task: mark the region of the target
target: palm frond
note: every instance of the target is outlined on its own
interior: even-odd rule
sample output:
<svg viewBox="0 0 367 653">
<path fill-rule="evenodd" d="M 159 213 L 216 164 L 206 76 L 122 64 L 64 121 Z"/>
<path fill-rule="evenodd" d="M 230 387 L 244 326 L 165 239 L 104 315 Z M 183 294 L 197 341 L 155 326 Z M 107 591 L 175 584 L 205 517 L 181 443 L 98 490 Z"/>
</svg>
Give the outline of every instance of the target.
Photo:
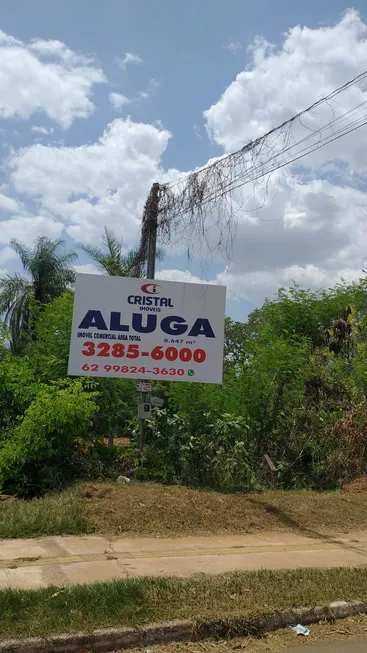
<svg viewBox="0 0 367 653">
<path fill-rule="evenodd" d="M 140 276 L 141 262 L 139 249 L 134 249 L 124 252 L 122 241 L 116 235 L 109 227 L 105 226 L 102 241 L 104 248 L 81 244 L 80 247 L 99 268 L 110 276 Z"/>
<path fill-rule="evenodd" d="M 20 257 L 22 264 L 30 279 L 24 278 L 17 274 L 8 274 L 0 279 L 0 313 L 8 324 L 10 329 L 12 346 L 13 350 L 17 350 L 26 343 L 30 335 L 29 331 L 32 320 L 31 307 L 31 297 L 43 304 L 47 304 L 60 295 L 74 282 L 75 274 L 72 265 L 77 256 L 74 252 L 68 252 L 64 250 L 65 243 L 62 239 L 52 240 L 46 237 L 41 237 L 36 240 L 33 249 L 27 247 L 17 240 L 12 240 L 11 245 Z"/>
<path fill-rule="evenodd" d="M 114 232 L 109 227 L 105 226 L 104 229 L 105 233 L 103 237 L 102 236 L 102 241 L 106 246 L 111 256 L 117 259 L 121 258 L 122 252 L 122 241 L 119 240 Z"/>
<path fill-rule="evenodd" d="M 10 242 L 11 248 L 17 253 L 21 260 L 23 267 L 26 272 L 30 272 L 30 266 L 33 258 L 31 249 L 26 246 L 16 239 L 12 239 Z"/>
</svg>

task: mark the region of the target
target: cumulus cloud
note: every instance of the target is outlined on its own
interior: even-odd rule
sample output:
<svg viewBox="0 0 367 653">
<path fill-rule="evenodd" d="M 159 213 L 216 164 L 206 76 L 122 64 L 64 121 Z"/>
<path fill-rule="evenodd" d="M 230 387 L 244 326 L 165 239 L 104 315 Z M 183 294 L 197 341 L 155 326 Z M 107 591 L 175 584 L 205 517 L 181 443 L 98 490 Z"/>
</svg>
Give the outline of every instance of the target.
<svg viewBox="0 0 367 653">
<path fill-rule="evenodd" d="M 18 201 L 13 198 L 12 198 L 1 193 L 0 194 L 0 213 L 5 213 L 9 214 L 10 213 L 22 212 L 22 208 Z"/>
<path fill-rule="evenodd" d="M 149 99 L 157 90 L 160 86 L 160 81 L 152 77 L 149 81 L 145 90 L 139 92 L 138 97 L 138 98 L 143 99 Z"/>
<path fill-rule="evenodd" d="M 362 268 L 366 266 L 367 237 L 366 206 L 367 158 L 362 129 L 328 146 L 291 167 L 242 188 L 232 195 L 233 207 L 240 207 L 236 214 L 238 224 L 230 267 L 217 279 L 228 284 L 230 296 L 259 303 L 265 296 L 272 295 L 279 285 L 288 286 L 293 280 L 303 285 L 317 287 L 334 283 L 343 276 L 348 280 L 359 278 Z M 356 10 L 348 10 L 336 25 L 314 29 L 297 26 L 290 29 L 279 46 L 272 45 L 261 38 L 256 38 L 249 51 L 250 63 L 225 90 L 218 102 L 204 112 L 208 134 L 226 153 L 241 148 L 244 144 L 257 138 L 362 72 L 367 58 L 367 27 Z M 329 105 L 304 117 L 286 135 L 290 142 L 306 135 L 358 106 L 358 112 L 347 116 L 366 118 L 367 85 L 361 82 Z M 254 165 L 261 163 L 285 144 L 282 136 L 264 146 L 263 154 L 253 161 Z"/>
<path fill-rule="evenodd" d="M 50 135 L 55 132 L 53 128 L 48 128 L 40 126 L 33 125 L 31 128 L 31 131 L 37 133 L 44 135 Z"/>
<path fill-rule="evenodd" d="M 7 246 L 0 250 L 0 262 L 3 263 L 17 258 L 17 254 L 16 253 L 11 247 Z"/>
<path fill-rule="evenodd" d="M 303 167 L 290 167 L 236 191 L 231 198 L 238 225 L 227 269 L 214 277 L 207 272 L 212 281 L 228 284 L 228 296 L 234 300 L 258 303 L 266 296 L 271 296 L 279 285 L 289 285 L 293 280 L 306 286 L 320 287 L 334 283 L 342 276 L 353 281 L 367 265 L 367 159 L 361 130 L 324 149 L 322 153 L 303 161 Z M 12 236 L 31 239 L 42 233 L 56 238 L 63 228 L 76 241 L 97 242 L 106 223 L 122 235 L 127 246 L 136 244 L 142 210 L 149 189 L 153 181 L 168 181 L 181 175 L 181 171 L 163 171 L 161 161 L 171 135 L 160 123 L 148 124 L 138 123 L 129 118 L 113 120 L 96 142 L 72 147 L 35 145 L 12 152 L 9 163 L 10 182 L 17 194 L 14 205 L 4 209 L 14 216 L 6 222 L 7 233 L 1 231 L 0 242 L 7 243 Z M 336 25 L 314 29 L 293 26 L 278 47 L 258 38 L 252 45 L 249 65 L 224 92 L 217 102 L 204 113 L 208 134 L 225 153 L 237 149 L 288 118 L 362 71 L 367 59 L 367 28 L 356 11 L 348 11 Z M 58 58 L 59 66 L 94 66 L 86 61 L 77 60 L 55 41 L 52 46 L 38 45 L 32 52 L 44 66 Z M 171 269 L 167 266 L 156 276 L 162 279 L 201 281 L 188 271 L 179 271 L 173 260 Z M 356 85 L 342 107 L 343 111 L 367 100 L 366 88 Z M 19 198 L 35 202 L 38 213 L 37 217 L 20 216 Z M 304 129 L 314 128 L 318 120 L 328 119 L 315 115 Z M 209 262 L 209 254 L 202 249 L 197 255 Z M 7 47 L 23 48 L 9 38 Z M 215 235 L 211 232 L 205 235 L 210 245 Z M 10 200 L 7 188 L 1 205 Z M 84 271 L 92 270 L 89 265 L 78 267 Z"/>
<path fill-rule="evenodd" d="M 117 59 L 118 62 L 120 66 L 124 69 L 126 68 L 128 64 L 142 64 L 143 60 L 136 54 L 127 52 L 123 58 Z"/>
<path fill-rule="evenodd" d="M 74 52 L 58 41 L 38 39 L 25 43 L 0 31 L 0 63 L 1 77 L 0 100 L 0 118 L 14 118 L 27 119 L 33 114 L 41 112 L 64 128 L 68 128 L 76 118 L 87 118 L 95 108 L 91 98 L 93 85 L 107 81 L 103 72 L 92 60 Z"/>
<path fill-rule="evenodd" d="M 250 63 L 225 90 L 220 99 L 204 113 L 208 132 L 211 138 L 227 152 L 237 149 L 283 122 L 365 70 L 367 55 L 367 27 L 356 10 L 349 10 L 335 26 L 313 29 L 306 27 L 295 26 L 286 33 L 282 44 L 277 47 L 258 36 L 249 49 Z M 351 103 L 366 99 L 358 86 L 350 97 Z"/>
<path fill-rule="evenodd" d="M 101 274 L 101 270 L 99 270 L 97 266 L 93 265 L 94 264 L 86 263 L 88 264 L 76 265 L 75 264 L 74 268 L 77 273 L 90 274 Z"/>
<path fill-rule="evenodd" d="M 188 270 L 185 271 L 176 269 L 167 269 L 169 268 L 158 271 L 156 275 L 156 279 L 162 280 L 182 282 L 189 283 L 203 283 L 202 279 L 194 275 Z M 205 281 L 206 284 L 210 282 Z"/>
<path fill-rule="evenodd" d="M 114 92 L 109 94 L 109 101 L 113 108 L 117 110 L 121 109 L 124 106 L 130 102 L 129 98 L 119 93 Z"/>
<path fill-rule="evenodd" d="M 119 232 L 123 231 L 124 241 L 130 244 L 135 242 L 143 206 L 150 186 L 162 173 L 159 160 L 166 148 L 171 135 L 167 130 L 143 123 L 137 123 L 129 119 L 115 119 L 111 122 L 99 140 L 94 143 L 77 147 L 60 147 L 37 144 L 14 153 L 10 162 L 12 182 L 18 192 L 34 198 L 38 202 L 42 212 L 62 220 L 69 235 L 79 241 L 92 242 L 98 239 L 104 224 L 108 224 Z"/>
<path fill-rule="evenodd" d="M 28 244 L 32 242 L 37 237 L 41 235 L 52 239 L 59 238 L 62 232 L 63 224 L 52 218 L 44 216 L 17 216 L 1 222 L 0 239 L 0 244 L 7 246 L 12 238 L 18 239 Z"/>
<path fill-rule="evenodd" d="M 230 41 L 225 47 L 231 52 L 235 54 L 244 49 L 242 48 L 244 47 L 239 41 L 235 40 L 236 41 Z"/>
</svg>

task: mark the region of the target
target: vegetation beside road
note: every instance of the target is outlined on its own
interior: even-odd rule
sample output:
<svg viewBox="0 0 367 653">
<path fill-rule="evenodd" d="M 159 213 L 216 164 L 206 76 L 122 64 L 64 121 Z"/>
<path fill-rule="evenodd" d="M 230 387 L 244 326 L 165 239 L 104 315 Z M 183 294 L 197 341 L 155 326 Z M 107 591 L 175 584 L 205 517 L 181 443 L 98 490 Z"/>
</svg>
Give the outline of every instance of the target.
<svg viewBox="0 0 367 653">
<path fill-rule="evenodd" d="M 90 631 L 99 628 L 118 626 L 135 626 L 176 619 L 189 619 L 199 622 L 231 619 L 248 618 L 287 608 L 327 604 L 335 600 L 367 600 L 367 568 L 346 569 L 244 572 L 211 577 L 203 576 L 187 579 L 142 578 L 121 580 L 109 583 L 45 589 L 35 591 L 5 590 L 0 591 L 0 638 L 43 636 L 65 632 Z"/>
<path fill-rule="evenodd" d="M 263 531 L 296 531 L 315 537 L 325 535 L 365 529 L 367 522 L 367 502 L 364 493 L 352 492 L 339 492 L 321 493 L 309 491 L 271 491 L 247 494 L 242 493 L 226 494 L 183 487 L 173 487 L 150 483 L 133 482 L 127 485 L 105 482 L 81 483 L 71 490 L 50 494 L 39 499 L 0 501 L 0 538 L 36 537 L 46 535 L 77 534 L 91 533 L 115 536 L 160 536 L 171 537 L 187 535 L 200 535 L 259 532 Z"/>
<path fill-rule="evenodd" d="M 0 491 L 25 498 L 42 496 L 82 480 L 114 480 L 121 474 L 139 480 L 228 492 L 255 492 L 273 487 L 285 490 L 309 489 L 323 491 L 338 489 L 347 480 L 367 474 L 367 278 L 353 284 L 341 283 L 330 289 L 315 292 L 294 286 L 288 290 L 280 289 L 276 297 L 251 313 L 245 324 L 226 318 L 223 384 L 155 382 L 152 391 L 164 401 L 147 423 L 144 456 L 136 452 L 138 395 L 135 382 L 124 378 L 69 378 L 67 371 L 73 301 L 74 253 L 65 251 L 63 242 L 39 238 L 31 249 L 15 241 L 11 243 L 22 262 L 26 276 L 10 274 L 0 278 L 0 422 Z M 103 249 L 84 248 L 106 274 L 137 274 L 144 264 L 136 251 L 127 256 L 113 233 L 107 230 Z M 107 447 L 105 443 L 117 437 L 128 439 L 130 447 Z"/>
</svg>

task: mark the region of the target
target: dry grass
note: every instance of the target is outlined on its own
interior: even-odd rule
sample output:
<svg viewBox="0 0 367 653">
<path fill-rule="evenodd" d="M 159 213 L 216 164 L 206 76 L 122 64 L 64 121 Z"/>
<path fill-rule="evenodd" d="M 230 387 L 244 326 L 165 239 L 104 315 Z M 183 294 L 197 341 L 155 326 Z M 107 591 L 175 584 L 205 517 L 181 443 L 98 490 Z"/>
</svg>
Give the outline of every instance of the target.
<svg viewBox="0 0 367 653">
<path fill-rule="evenodd" d="M 96 483 L 82 483 L 75 489 L 29 501 L 0 501 L 0 538 L 34 537 L 45 535 L 80 534 L 93 532 L 107 535 L 146 536 L 172 536 L 247 533 L 259 531 L 294 531 L 313 536 L 367 529 L 367 496 L 362 492 L 319 493 L 308 491 L 278 491 L 255 494 L 225 494 L 196 490 L 184 487 L 173 487 L 156 484 L 131 483 L 127 485 L 100 482 Z"/>
<path fill-rule="evenodd" d="M 277 491 L 258 494 L 223 494 L 178 487 L 133 483 L 126 485 L 117 485 L 113 483 L 88 483 L 81 486 L 83 511 L 95 532 L 112 535 L 171 536 L 213 534 L 264 531 L 299 531 L 313 536 L 326 533 L 338 533 L 365 529 L 367 525 L 367 498 L 365 493 L 319 493 L 308 491 Z"/>
<path fill-rule="evenodd" d="M 0 638 L 47 635 L 63 632 L 89 631 L 110 626 L 134 626 L 176 619 L 190 619 L 201 623 L 222 620 L 231 620 L 234 630 L 239 619 L 249 619 L 286 608 L 327 604 L 334 600 L 367 599 L 367 568 L 342 569 L 241 572 L 216 576 L 202 575 L 188 579 L 166 578 L 129 578 L 112 582 L 87 585 L 77 585 L 61 589 L 51 588 L 36 590 L 0 590 Z"/>
<path fill-rule="evenodd" d="M 271 633 L 260 639 L 246 638 L 239 638 L 218 642 L 211 640 L 199 643 L 195 642 L 170 644 L 166 646 L 154 646 L 154 653 L 229 653 L 233 651 L 245 651 L 245 653 L 286 653 L 293 647 L 297 646 L 303 649 L 308 644 L 324 644 L 334 642 L 341 642 L 364 641 L 367 652 L 367 615 L 361 615 L 333 623 L 316 624 L 310 627 L 312 632 L 308 638 L 298 638 L 289 630 L 281 630 Z M 138 653 L 139 649 L 133 649 L 134 653 Z M 305 653 L 309 648 L 305 648 Z"/>
</svg>

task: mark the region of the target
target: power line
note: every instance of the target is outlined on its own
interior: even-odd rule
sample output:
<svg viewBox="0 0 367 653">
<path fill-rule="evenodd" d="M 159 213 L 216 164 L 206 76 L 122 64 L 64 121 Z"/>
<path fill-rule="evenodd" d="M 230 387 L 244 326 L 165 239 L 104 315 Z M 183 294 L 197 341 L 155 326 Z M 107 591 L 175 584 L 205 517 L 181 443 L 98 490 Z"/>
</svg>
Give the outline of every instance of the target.
<svg viewBox="0 0 367 653">
<path fill-rule="evenodd" d="M 204 207 L 223 199 L 229 193 L 249 183 L 254 182 L 275 171 L 297 161 L 365 125 L 367 120 L 367 101 L 363 101 L 315 130 L 300 119 L 325 103 L 334 111 L 333 103 L 338 95 L 367 79 L 367 70 L 365 71 L 273 129 L 235 152 L 220 158 L 213 163 L 173 182 L 162 185 L 163 191 L 161 200 L 160 211 L 164 225 L 168 226 L 187 214 L 191 222 L 196 216 L 202 218 Z M 297 141 L 290 143 L 293 125 L 298 121 L 303 129 L 308 129 L 310 133 Z M 280 140 L 281 144 L 279 151 L 275 151 Z M 249 156 L 256 160 L 249 161 Z"/>
<path fill-rule="evenodd" d="M 213 163 L 207 166 L 202 167 L 195 173 L 190 173 L 181 177 L 173 182 L 168 183 L 169 188 L 172 189 L 187 179 L 192 174 L 196 174 L 204 172 L 218 165 L 235 156 L 243 153 L 257 146 L 262 141 L 266 139 L 272 134 L 283 129 L 322 104 L 327 103 L 341 93 L 347 90 L 351 87 L 358 84 L 367 78 L 367 70 L 366 70 L 325 96 L 316 101 L 305 109 L 299 112 L 276 127 L 273 128 L 263 135 L 254 141 L 251 141 L 241 148 L 233 153 L 221 157 Z"/>
</svg>

